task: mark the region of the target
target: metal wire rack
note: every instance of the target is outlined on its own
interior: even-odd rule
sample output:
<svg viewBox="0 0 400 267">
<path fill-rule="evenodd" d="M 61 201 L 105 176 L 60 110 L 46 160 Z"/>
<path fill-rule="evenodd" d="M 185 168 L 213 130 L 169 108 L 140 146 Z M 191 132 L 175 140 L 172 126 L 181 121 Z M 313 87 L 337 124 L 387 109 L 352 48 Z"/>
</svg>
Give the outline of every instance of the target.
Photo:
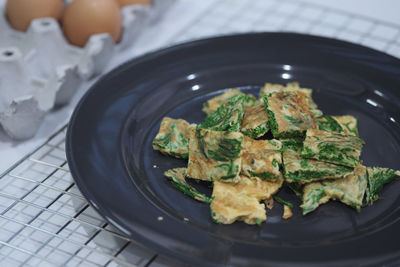
<svg viewBox="0 0 400 267">
<path fill-rule="evenodd" d="M 154 266 L 177 265 L 177 263 L 158 255 L 127 238 L 109 224 L 99 215 L 94 210 L 82 196 L 76 186 L 70 174 L 65 154 L 65 126 L 41 146 L 0 176 L 0 266 Z M 327 36 L 363 44 L 396 56 L 400 57 L 400 27 L 387 23 L 317 5 L 291 0 L 273 0 L 269 1 L 259 0 L 219 0 L 198 16 L 191 24 L 169 41 L 166 45 L 209 36 L 245 32 L 270 31 L 288 31 Z"/>
</svg>

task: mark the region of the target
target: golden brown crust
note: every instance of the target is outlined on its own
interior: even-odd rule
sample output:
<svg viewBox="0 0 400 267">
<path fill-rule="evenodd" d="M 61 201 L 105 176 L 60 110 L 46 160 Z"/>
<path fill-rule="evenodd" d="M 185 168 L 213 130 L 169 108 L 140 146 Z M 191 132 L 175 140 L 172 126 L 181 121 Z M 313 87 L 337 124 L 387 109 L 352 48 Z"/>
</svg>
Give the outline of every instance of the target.
<svg viewBox="0 0 400 267">
<path fill-rule="evenodd" d="M 274 179 L 280 176 L 279 166 L 282 162 L 282 159 L 280 150 L 281 146 L 281 142 L 277 140 L 255 140 L 248 137 L 244 136 L 242 147 L 242 152 L 241 156 L 242 160 L 242 173 L 249 177 L 253 177 L 257 176 L 261 178 Z M 274 142 L 275 146 L 271 144 L 271 141 Z"/>
<path fill-rule="evenodd" d="M 253 224 L 267 220 L 266 219 L 266 213 L 264 204 L 260 204 L 260 200 L 271 198 L 273 194 L 277 192 L 281 186 L 283 181 L 282 176 L 276 181 L 268 181 L 257 178 L 252 179 L 240 175 L 238 183 L 234 184 L 230 183 L 226 183 L 219 181 L 214 181 L 213 198 L 211 209 L 213 213 L 213 218 L 218 221 L 225 224 L 230 224 L 237 220 L 239 221 L 243 221 L 249 224 Z"/>
<path fill-rule="evenodd" d="M 205 155 L 200 146 L 198 137 L 196 135 L 196 129 L 192 129 L 190 134 L 189 147 L 189 157 L 187 175 L 192 178 L 201 180 L 210 181 L 218 180 L 222 179 L 226 181 L 236 182 L 240 173 L 241 159 L 240 157 L 227 161 L 219 161 Z M 242 134 L 237 132 L 232 132 L 228 133 L 203 129 L 199 129 L 199 131 L 204 134 L 205 138 L 204 139 L 206 144 L 207 141 L 211 144 L 217 140 L 217 135 L 228 135 L 233 137 L 238 137 L 242 138 Z"/>
</svg>

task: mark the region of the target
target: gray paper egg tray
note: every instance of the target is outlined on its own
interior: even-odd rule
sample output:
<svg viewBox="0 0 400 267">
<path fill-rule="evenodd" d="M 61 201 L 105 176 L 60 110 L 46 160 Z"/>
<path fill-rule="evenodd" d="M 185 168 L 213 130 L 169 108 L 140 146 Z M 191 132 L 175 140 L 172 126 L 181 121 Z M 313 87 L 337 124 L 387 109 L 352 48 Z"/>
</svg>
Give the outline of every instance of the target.
<svg viewBox="0 0 400 267">
<path fill-rule="evenodd" d="M 153 0 L 151 6 L 136 5 L 126 6 L 121 9 L 123 28 L 122 40 L 118 44 L 114 44 L 109 34 L 98 34 L 91 36 L 85 47 L 81 48 L 69 44 L 65 38 L 58 22 L 51 18 L 42 18 L 33 20 L 27 32 L 21 32 L 13 30 L 8 23 L 4 15 L 4 6 L 0 0 L 0 124 L 7 135 L 14 139 L 27 139 L 33 137 L 39 128 L 46 114 L 56 107 L 67 104 L 71 99 L 82 81 L 89 79 L 98 75 L 102 72 L 113 55 L 132 45 L 142 29 L 156 21 L 175 0 Z"/>
</svg>

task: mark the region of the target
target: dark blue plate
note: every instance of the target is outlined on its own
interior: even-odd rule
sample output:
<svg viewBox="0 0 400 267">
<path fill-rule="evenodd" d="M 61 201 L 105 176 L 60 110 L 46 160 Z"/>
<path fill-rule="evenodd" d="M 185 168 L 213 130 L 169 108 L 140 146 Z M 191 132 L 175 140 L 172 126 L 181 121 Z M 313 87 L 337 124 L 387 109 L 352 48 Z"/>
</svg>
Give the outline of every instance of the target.
<svg viewBox="0 0 400 267">
<path fill-rule="evenodd" d="M 350 114 L 359 118 L 361 138 L 366 142 L 362 156 L 365 165 L 400 169 L 400 61 L 386 54 L 354 44 L 325 38 L 287 33 L 263 33 L 239 35 L 207 39 L 183 44 L 148 54 L 124 64 L 103 77 L 83 97 L 72 116 L 67 135 L 67 154 L 69 166 L 79 188 L 90 202 L 108 221 L 130 237 L 156 251 L 176 258 L 183 262 L 194 264 L 272 265 L 287 264 L 377 264 L 398 263 L 400 258 L 400 197 L 400 183 L 393 182 L 382 190 L 382 199 L 358 212 L 333 200 L 306 216 L 301 216 L 299 208 L 294 208 L 294 217 L 286 221 L 281 219 L 282 207 L 278 205 L 268 213 L 267 222 L 260 227 L 236 223 L 229 225 L 218 225 L 211 222 L 208 205 L 190 199 L 175 189 L 161 173 L 167 169 L 186 165 L 185 161 L 164 156 L 152 149 L 151 142 L 164 115 L 197 123 L 205 118 L 201 108 L 204 101 L 225 88 L 238 87 L 245 91 L 256 94 L 265 81 L 283 83 L 298 80 L 302 86 L 315 89 L 314 98 L 324 112 L 333 115 Z M 294 195 L 282 190 L 279 195 L 297 205 L 301 203 Z M 196 187 L 209 193 L 208 184 L 198 183 Z"/>
</svg>

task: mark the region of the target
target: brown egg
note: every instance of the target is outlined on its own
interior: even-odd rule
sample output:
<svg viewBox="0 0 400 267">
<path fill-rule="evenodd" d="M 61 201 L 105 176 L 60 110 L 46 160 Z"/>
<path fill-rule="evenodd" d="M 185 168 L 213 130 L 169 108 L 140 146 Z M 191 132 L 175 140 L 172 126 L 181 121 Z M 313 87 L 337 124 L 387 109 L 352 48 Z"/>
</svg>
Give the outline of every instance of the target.
<svg viewBox="0 0 400 267">
<path fill-rule="evenodd" d="M 120 40 L 122 29 L 122 21 L 119 7 L 115 0 L 75 0 L 67 6 L 62 19 L 63 29 L 67 39 L 71 44 L 83 47 L 89 39 L 92 34 L 109 33 L 116 44 Z"/>
<path fill-rule="evenodd" d="M 57 20 L 61 18 L 64 6 L 64 0 L 8 0 L 6 6 L 6 15 L 8 19 L 11 26 L 15 29 L 21 31 L 26 31 L 30 24 L 33 19 L 47 17 L 51 17 Z"/>
<path fill-rule="evenodd" d="M 145 5 L 149 5 L 151 4 L 151 0 L 117 0 L 117 2 L 119 2 L 120 7 L 121 7 L 129 5 L 138 4 Z"/>
</svg>

